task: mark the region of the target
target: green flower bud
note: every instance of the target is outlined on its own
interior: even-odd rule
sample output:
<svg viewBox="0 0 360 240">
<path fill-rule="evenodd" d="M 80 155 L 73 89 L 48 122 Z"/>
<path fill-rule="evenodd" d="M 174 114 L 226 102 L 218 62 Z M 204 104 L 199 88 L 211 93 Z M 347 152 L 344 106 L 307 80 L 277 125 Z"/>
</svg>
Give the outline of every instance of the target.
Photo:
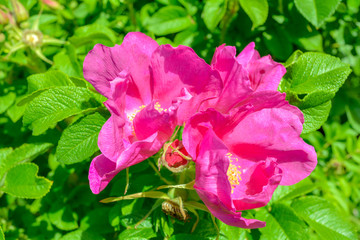
<svg viewBox="0 0 360 240">
<path fill-rule="evenodd" d="M 17 0 L 11 0 L 11 1 L 16 18 L 17 22 L 21 22 L 27 20 L 29 18 L 29 14 L 28 12 L 22 4 Z"/>
</svg>

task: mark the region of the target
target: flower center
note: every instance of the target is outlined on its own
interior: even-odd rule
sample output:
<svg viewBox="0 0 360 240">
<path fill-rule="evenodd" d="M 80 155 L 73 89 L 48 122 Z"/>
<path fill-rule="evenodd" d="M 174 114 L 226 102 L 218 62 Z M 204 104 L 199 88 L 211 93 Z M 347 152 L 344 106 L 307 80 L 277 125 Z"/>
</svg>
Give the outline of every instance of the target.
<svg viewBox="0 0 360 240">
<path fill-rule="evenodd" d="M 233 193 L 236 186 L 240 184 L 239 181 L 239 180 L 241 181 L 242 180 L 240 174 L 241 176 L 241 170 L 238 170 L 242 167 L 234 164 L 233 163 L 234 161 L 238 162 L 238 158 L 234 157 L 233 156 L 231 153 L 227 153 L 226 155 L 229 160 L 229 166 L 227 172 L 228 179 L 230 183 L 231 187 L 231 193 Z"/>
<path fill-rule="evenodd" d="M 156 102 L 154 106 L 155 109 L 159 112 L 160 112 L 160 113 L 164 111 L 165 112 L 168 110 L 163 108 L 162 108 L 159 102 Z"/>
<path fill-rule="evenodd" d="M 127 117 L 130 122 L 134 122 L 133 121 L 137 113 L 141 111 L 141 110 L 147 106 L 144 105 L 142 105 L 137 108 L 139 109 L 134 109 L 129 113 L 126 114 Z"/>
<path fill-rule="evenodd" d="M 29 46 L 34 47 L 41 46 L 42 42 L 42 40 L 43 36 L 41 32 L 37 30 L 25 30 L 23 33 L 23 42 Z"/>
</svg>

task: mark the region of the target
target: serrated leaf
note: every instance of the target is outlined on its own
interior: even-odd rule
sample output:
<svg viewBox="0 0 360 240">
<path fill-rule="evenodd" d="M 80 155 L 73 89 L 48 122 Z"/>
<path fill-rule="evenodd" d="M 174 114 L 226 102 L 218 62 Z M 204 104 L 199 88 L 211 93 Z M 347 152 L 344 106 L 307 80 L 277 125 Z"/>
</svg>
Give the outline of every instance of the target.
<svg viewBox="0 0 360 240">
<path fill-rule="evenodd" d="M 193 21 L 184 8 L 177 6 L 167 6 L 162 8 L 153 15 L 149 20 L 147 24 L 149 30 L 155 34 L 160 36 L 169 34 L 179 32 L 193 25 Z"/>
<path fill-rule="evenodd" d="M 69 40 L 75 47 L 78 47 L 87 44 L 89 44 L 95 41 L 98 43 L 107 44 L 105 43 L 111 44 L 115 43 L 118 39 L 115 32 L 109 28 L 106 27 L 102 25 L 96 24 L 90 24 L 92 25 L 81 26 L 83 27 L 78 27 L 75 32 L 74 36 L 70 37 Z"/>
<path fill-rule="evenodd" d="M 53 224 L 58 228 L 66 231 L 73 230 L 77 228 L 78 228 L 78 222 L 77 224 L 78 217 L 76 213 L 72 211 L 72 210 L 68 205 L 64 205 L 63 203 L 59 201 L 52 205 L 48 214 L 50 220 L 52 224 Z"/>
<path fill-rule="evenodd" d="M 311 108 L 309 108 L 301 109 L 304 115 L 304 122 L 303 129 L 302 133 L 305 134 L 314 131 L 318 129 L 324 124 L 327 119 L 331 109 L 331 101 L 329 101 Z"/>
<path fill-rule="evenodd" d="M 241 6 L 244 10 L 251 20 L 253 24 L 252 29 L 264 24 L 266 21 L 268 14 L 269 8 L 267 0 L 254 0 L 250 1 L 246 0 L 239 0 Z"/>
<path fill-rule="evenodd" d="M 8 171 L 6 175 L 4 185 L 1 190 L 16 197 L 23 198 L 29 198 L 33 199 L 36 198 L 40 198 L 46 195 L 49 191 L 53 182 L 43 177 L 37 177 L 38 170 L 38 166 L 33 163 L 23 163 L 15 166 Z"/>
<path fill-rule="evenodd" d="M 204 7 L 201 17 L 202 17 L 207 28 L 211 31 L 213 31 L 225 15 L 227 5 L 225 0 L 208 0 L 207 2 L 206 0 Z"/>
<path fill-rule="evenodd" d="M 0 152 L 0 180 L 2 179 L 7 171 L 14 166 L 19 163 L 28 162 L 26 161 L 31 161 L 40 155 L 41 155 L 50 149 L 53 145 L 50 143 L 32 143 L 30 144 L 26 143 L 14 150 L 10 149 L 12 148 L 1 149 Z"/>
<path fill-rule="evenodd" d="M 256 214 L 256 218 L 261 220 L 266 221 L 266 227 L 259 229 L 262 234 L 260 239 L 263 240 L 281 239 L 286 240 L 298 240 L 309 239 L 308 229 L 306 225 L 295 213 L 291 208 L 283 204 L 277 204 L 273 204 L 270 212 L 263 208 Z"/>
<path fill-rule="evenodd" d="M 106 121 L 106 119 L 98 113 L 94 113 L 96 114 L 89 115 L 81 119 L 64 130 L 60 139 L 56 150 L 56 154 L 57 160 L 63 163 L 67 164 L 71 164 L 75 163 L 80 162 L 92 156 L 98 149 L 97 141 L 99 132 Z"/>
<path fill-rule="evenodd" d="M 291 206 L 295 211 L 297 215 L 304 219 L 310 226 L 312 228 L 319 234 L 322 239 L 332 240 L 339 239 L 358 239 L 354 231 L 352 226 L 345 219 L 344 221 L 343 215 L 339 213 L 335 207 L 326 200 L 322 198 L 313 196 L 309 196 L 294 201 Z"/>
<path fill-rule="evenodd" d="M 319 28 L 325 21 L 328 18 L 334 13 L 338 5 L 341 1 L 342 0 L 325 0 L 327 1 L 321 0 L 295 0 L 295 5 L 296 7 L 303 16 L 311 23 L 316 27 Z"/>
<path fill-rule="evenodd" d="M 67 76 L 63 73 L 59 71 L 48 71 L 48 72 L 37 74 L 30 75 L 27 79 L 28 85 L 28 90 L 27 94 L 24 98 L 19 101 L 18 105 L 20 106 L 25 104 L 31 101 L 36 97 L 42 93 L 44 91 L 51 88 L 63 86 L 74 86 L 74 85 Z"/>
<path fill-rule="evenodd" d="M 291 60 L 291 65 L 288 64 L 287 72 L 281 84 L 281 90 L 287 93 L 286 97 L 290 104 L 297 106 L 303 111 L 305 119 L 304 133 L 313 131 L 319 128 L 324 122 L 327 119 L 331 105 L 330 101 L 338 90 L 343 84 L 351 71 L 349 65 L 342 62 L 337 58 L 321 53 L 304 53 L 296 59 Z"/>
<path fill-rule="evenodd" d="M 46 131 L 47 129 L 55 126 L 57 122 L 74 115 L 93 110 L 100 106 L 100 102 L 97 102 L 93 94 L 88 89 L 75 87 L 59 87 L 57 88 L 49 89 L 33 100 L 26 108 L 23 120 L 24 125 L 28 125 L 31 124 L 33 129 L 33 135 L 39 135 Z"/>
</svg>

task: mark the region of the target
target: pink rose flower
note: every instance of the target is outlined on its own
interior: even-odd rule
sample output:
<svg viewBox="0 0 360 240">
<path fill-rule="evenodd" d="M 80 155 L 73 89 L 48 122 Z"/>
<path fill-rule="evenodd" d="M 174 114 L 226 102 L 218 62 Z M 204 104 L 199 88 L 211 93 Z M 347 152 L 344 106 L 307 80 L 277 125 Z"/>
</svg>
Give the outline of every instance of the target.
<svg viewBox="0 0 360 240">
<path fill-rule="evenodd" d="M 211 67 L 219 72 L 224 86 L 220 97 L 207 106 L 212 107 L 221 112 L 226 113 L 238 102 L 245 99 L 249 95 L 254 92 L 270 90 L 276 91 L 283 75 L 287 72 L 284 66 L 272 60 L 270 55 L 262 57 L 259 54 L 255 49 L 255 45 L 253 42 L 246 46 L 238 56 L 236 56 L 236 48 L 232 46 L 226 46 L 224 44 L 217 48 L 212 59 Z"/>
<path fill-rule="evenodd" d="M 174 48 L 169 45 L 159 46 L 154 40 L 142 33 L 128 33 L 124 39 L 123 44 L 112 47 L 108 47 L 98 44 L 89 52 L 84 61 L 84 76 L 95 88 L 101 94 L 109 99 L 104 103 L 112 115 L 101 129 L 98 140 L 98 145 L 102 154 L 94 158 L 90 167 L 89 173 L 90 189 L 96 194 L 103 190 L 115 175 L 121 170 L 138 163 L 157 153 L 171 136 L 176 125 L 180 125 L 198 110 L 203 101 L 217 96 L 222 89 L 222 83 L 218 72 L 214 70 L 190 48 L 183 46 Z"/>
<path fill-rule="evenodd" d="M 264 227 L 266 223 L 253 219 L 244 219 L 238 211 L 262 207 L 268 203 L 274 191 L 278 185 L 292 185 L 307 177 L 313 170 L 318 162 L 314 148 L 304 142 L 300 136 L 304 120 L 301 111 L 284 100 L 286 95 L 275 91 L 260 91 L 248 96 L 246 100 L 234 106 L 230 113 L 225 115 L 213 109 L 196 114 L 186 123 L 183 134 L 183 143 L 187 151 L 196 163 L 196 176 L 194 188 L 214 216 L 229 225 L 245 228 L 253 228 Z"/>
</svg>

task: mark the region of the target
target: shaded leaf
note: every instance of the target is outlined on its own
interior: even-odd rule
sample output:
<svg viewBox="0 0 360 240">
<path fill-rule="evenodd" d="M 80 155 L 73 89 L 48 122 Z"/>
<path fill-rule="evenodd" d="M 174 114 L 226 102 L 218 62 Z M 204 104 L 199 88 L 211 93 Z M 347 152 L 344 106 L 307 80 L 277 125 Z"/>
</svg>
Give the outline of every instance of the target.
<svg viewBox="0 0 360 240">
<path fill-rule="evenodd" d="M 253 24 L 252 29 L 253 29 L 265 23 L 268 16 L 268 14 L 269 8 L 267 0 L 254 0 L 250 1 L 246 0 L 239 0 L 241 6 L 244 10 L 251 20 Z"/>
<path fill-rule="evenodd" d="M 201 15 L 207 28 L 211 31 L 213 31 L 225 15 L 227 5 L 225 0 L 209 0 L 205 2 L 205 3 L 203 11 Z"/>
</svg>

